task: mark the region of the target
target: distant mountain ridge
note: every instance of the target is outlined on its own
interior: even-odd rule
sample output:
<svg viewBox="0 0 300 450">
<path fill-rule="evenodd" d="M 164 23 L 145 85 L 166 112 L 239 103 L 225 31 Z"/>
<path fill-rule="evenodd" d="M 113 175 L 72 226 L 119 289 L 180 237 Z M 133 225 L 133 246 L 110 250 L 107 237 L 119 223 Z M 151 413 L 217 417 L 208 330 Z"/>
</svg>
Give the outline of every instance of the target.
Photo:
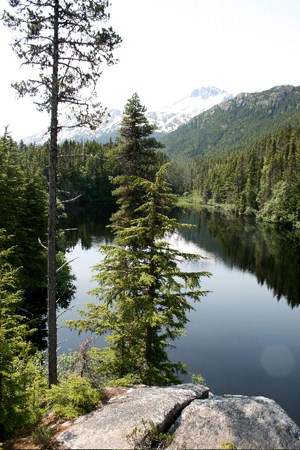
<svg viewBox="0 0 300 450">
<path fill-rule="evenodd" d="M 300 88 L 288 85 L 274 87 L 266 91 L 253 93 L 242 93 L 233 98 L 225 101 L 194 117 L 187 123 L 179 127 L 171 133 L 162 137 L 166 152 L 172 159 L 183 159 L 228 150 L 232 150 L 243 147 L 249 142 L 254 142 L 267 135 L 272 134 L 287 126 L 300 124 Z"/>
<path fill-rule="evenodd" d="M 163 134 L 171 132 L 187 122 L 197 115 L 224 101 L 232 97 L 232 95 L 216 87 L 209 86 L 195 89 L 190 94 L 171 105 L 161 108 L 156 111 L 147 111 L 146 115 L 150 122 L 155 124 L 157 127 L 156 133 Z M 59 135 L 59 141 L 60 143 L 66 140 L 84 141 L 93 140 L 100 142 L 108 142 L 110 138 L 115 139 L 123 116 L 123 111 L 119 109 L 110 109 L 108 118 L 97 130 L 93 131 L 86 127 L 82 128 L 63 128 Z M 24 143 L 35 143 L 40 144 L 46 141 L 48 137 L 45 130 L 24 139 Z M 73 125 L 69 122 L 67 125 Z"/>
</svg>

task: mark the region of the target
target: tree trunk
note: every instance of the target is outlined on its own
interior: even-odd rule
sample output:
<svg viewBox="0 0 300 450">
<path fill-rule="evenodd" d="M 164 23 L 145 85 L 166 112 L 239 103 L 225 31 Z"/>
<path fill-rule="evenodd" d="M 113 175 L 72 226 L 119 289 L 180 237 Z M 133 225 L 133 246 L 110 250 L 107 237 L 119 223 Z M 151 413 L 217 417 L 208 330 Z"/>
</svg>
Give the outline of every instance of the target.
<svg viewBox="0 0 300 450">
<path fill-rule="evenodd" d="M 54 5 L 54 31 L 53 54 L 52 88 L 51 99 L 51 115 L 49 161 L 49 194 L 48 217 L 48 260 L 47 264 L 48 276 L 48 359 L 49 381 L 49 387 L 53 384 L 57 384 L 57 335 L 56 312 L 56 225 L 57 213 L 56 198 L 57 188 L 56 184 L 57 178 L 57 145 L 58 123 L 58 28 L 59 0 L 55 0 Z"/>
</svg>

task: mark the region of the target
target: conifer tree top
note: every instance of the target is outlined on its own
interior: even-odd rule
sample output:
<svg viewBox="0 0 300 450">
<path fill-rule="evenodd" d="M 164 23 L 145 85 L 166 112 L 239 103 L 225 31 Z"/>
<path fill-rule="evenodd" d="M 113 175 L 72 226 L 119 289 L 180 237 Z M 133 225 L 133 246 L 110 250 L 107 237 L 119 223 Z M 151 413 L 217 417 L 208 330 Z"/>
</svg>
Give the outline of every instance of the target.
<svg viewBox="0 0 300 450">
<path fill-rule="evenodd" d="M 135 140 L 147 137 L 151 135 L 156 128 L 155 125 L 149 123 L 149 122 L 145 115 L 146 111 L 146 107 L 141 104 L 138 94 L 134 93 L 125 106 L 124 115 L 121 126 L 119 132 L 122 138 L 129 140 Z"/>
</svg>

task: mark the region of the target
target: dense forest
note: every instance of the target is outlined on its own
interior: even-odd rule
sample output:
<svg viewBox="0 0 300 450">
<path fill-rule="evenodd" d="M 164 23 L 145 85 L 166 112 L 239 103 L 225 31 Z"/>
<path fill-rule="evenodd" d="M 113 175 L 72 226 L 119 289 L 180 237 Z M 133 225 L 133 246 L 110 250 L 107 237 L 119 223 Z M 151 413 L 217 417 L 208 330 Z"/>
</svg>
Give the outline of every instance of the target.
<svg viewBox="0 0 300 450">
<path fill-rule="evenodd" d="M 256 105 L 251 117 L 249 105 L 257 100 L 256 96 L 242 96 L 195 119 L 178 132 L 170 133 L 169 140 L 172 144 L 181 138 L 177 152 L 155 139 L 155 128 L 145 116 L 146 108 L 142 106 L 136 93 L 128 100 L 117 139 L 107 143 L 66 141 L 57 147 L 57 171 L 56 174 L 56 313 L 58 308 L 66 309 L 76 290 L 67 256 L 68 245 L 72 245 L 68 235 L 74 216 L 93 211 L 98 213 L 98 217 L 111 216 L 111 243 L 101 248 L 105 259 L 95 267 L 98 286 L 93 292 L 96 301 L 81 312 L 81 319 L 69 321 L 69 327 L 105 336 L 109 345 L 103 349 L 90 348 L 90 342 L 83 343 L 77 352 L 61 357 L 58 364 L 58 385 L 47 386 L 47 368 L 45 352 L 51 334 L 47 328 L 47 240 L 49 211 L 49 142 L 42 145 L 16 143 L 6 130 L 0 139 L 0 391 L 3 408 L 0 411 L 0 439 L 8 437 L 23 425 L 38 423 L 44 411 L 43 402 L 57 414 L 69 418 L 93 409 L 101 401 L 102 386 L 142 383 L 161 385 L 180 382 L 179 374 L 188 374 L 185 364 L 169 362 L 167 350 L 183 334 L 191 299 L 196 301 L 207 293 L 201 290 L 200 277 L 211 275 L 205 272 L 185 272 L 178 267 L 176 260 L 192 261 L 200 255 L 187 254 L 170 248 L 164 238 L 167 233 L 181 232 L 191 234 L 196 231 L 172 218 L 171 210 L 176 206 L 177 193 L 187 205 L 220 207 L 241 215 L 250 215 L 261 221 L 272 222 L 289 229 L 300 226 L 300 126 L 297 117 L 298 109 L 293 107 L 299 89 L 288 87 L 269 91 L 269 98 L 261 98 L 262 106 Z M 236 242 L 234 230 L 218 237 L 231 247 L 238 262 L 242 260 L 243 247 Z M 295 303 L 290 288 L 273 272 L 268 277 L 267 282 L 276 275 L 278 283 L 275 285 L 278 298 L 284 293 L 293 307 Z M 210 127 L 207 133 L 198 133 L 203 130 L 204 119 L 214 115 L 214 120 L 228 120 L 227 126 Z M 258 257 L 253 267 L 263 263 Z M 239 115 L 236 102 L 241 102 Z M 257 106 L 262 114 L 254 114 Z M 211 222 L 211 232 L 216 226 Z"/>
<path fill-rule="evenodd" d="M 273 136 L 269 136 L 242 151 L 228 152 L 198 158 L 181 165 L 174 162 L 168 172 L 170 181 L 173 186 L 173 192 L 181 194 L 193 191 L 200 195 L 201 203 L 212 205 L 220 205 L 242 214 L 252 214 L 263 220 L 297 227 L 300 220 L 300 128 L 288 126 Z M 6 230 L 6 245 L 15 248 L 9 259 L 12 265 L 20 268 L 18 275 L 18 287 L 24 292 L 23 313 L 40 331 L 45 328 L 46 302 L 46 262 L 44 245 L 46 240 L 47 224 L 47 145 L 37 146 L 14 142 L 7 133 L 0 140 L 0 159 L 1 165 L 0 188 L 0 201 L 1 207 L 0 228 Z M 59 229 L 67 228 L 67 215 L 83 209 L 87 211 L 112 211 L 116 209 L 116 198 L 112 193 L 114 187 L 111 179 L 123 173 L 122 162 L 114 157 L 119 143 L 102 144 L 94 142 L 79 143 L 74 141 L 66 141 L 59 147 L 58 164 L 58 186 L 60 211 L 59 220 Z M 59 275 L 58 286 L 60 304 L 66 306 L 73 293 L 72 277 L 66 265 Z M 59 241 L 58 258 L 61 265 L 64 261 L 65 241 L 61 230 Z M 166 161 L 165 157 L 159 152 L 160 164 Z"/>
<path fill-rule="evenodd" d="M 181 194 L 194 190 L 200 195 L 203 203 L 211 205 L 225 205 L 242 214 L 254 214 L 263 220 L 295 225 L 300 221 L 300 128 L 288 126 L 278 133 L 267 137 L 242 151 L 220 153 L 191 160 L 182 165 L 174 163 L 168 173 L 175 192 Z M 1 174 L 0 178 L 1 190 L 0 202 L 1 206 L 0 228 L 5 229 L 11 246 L 15 246 L 14 256 L 11 257 L 13 265 L 22 268 L 19 275 L 20 284 L 28 297 L 35 298 L 40 297 L 45 288 L 45 251 L 41 244 L 45 243 L 47 223 L 46 217 L 47 185 L 47 145 L 42 146 L 18 144 L 5 133 L 0 142 Z M 120 174 L 122 165 L 113 156 L 117 143 L 102 144 L 94 142 L 79 143 L 74 141 L 66 141 L 59 147 L 58 166 L 58 188 L 61 212 L 59 221 L 62 229 L 66 218 L 64 210 L 71 211 L 73 207 L 97 210 L 116 207 L 115 198 L 112 194 L 113 187 L 112 178 Z M 28 305 L 28 310 L 34 315 L 33 307 Z M 63 237 L 60 250 L 64 251 Z M 70 286 L 67 296 L 72 292 Z M 166 161 L 162 154 L 161 161 Z"/>
<path fill-rule="evenodd" d="M 44 173 L 46 166 L 43 152 L 37 151 L 31 154 L 31 148 L 26 148 L 14 142 L 6 133 L 0 140 L 0 206 L 1 210 L 0 221 L 0 229 L 5 231 L 5 238 L 0 245 L 0 251 L 8 247 L 12 248 L 8 261 L 12 267 L 19 268 L 16 283 L 17 288 L 23 292 L 23 299 L 20 312 L 27 317 L 30 323 L 30 327 L 37 330 L 31 339 L 38 342 L 40 348 L 45 347 L 47 306 L 46 297 L 46 249 L 45 245 L 47 230 L 47 181 Z M 72 297 L 74 288 L 69 267 L 65 265 L 58 274 L 57 287 L 58 305 L 66 307 Z M 57 262 L 60 266 L 64 264 L 65 258 L 65 245 L 62 239 L 58 239 Z"/>
<path fill-rule="evenodd" d="M 196 192 L 201 198 L 201 203 L 211 205 L 223 205 L 242 214 L 253 214 L 263 220 L 296 226 L 300 219 L 300 176 L 299 172 L 300 136 L 300 126 L 288 126 L 276 133 L 263 138 L 237 151 L 225 151 L 194 158 L 181 162 L 171 161 L 172 167 L 168 172 L 174 193 L 181 195 Z M 73 206 L 96 210 L 102 204 L 115 208 L 115 199 L 112 194 L 113 186 L 110 178 L 120 173 L 121 168 L 112 157 L 116 143 L 107 143 L 66 141 L 59 147 L 58 180 L 60 197 L 66 208 Z M 21 157 L 33 170 L 40 171 L 46 178 L 47 160 L 47 146 L 15 144 Z M 169 159 L 160 152 L 160 162 L 165 162 Z M 76 201 L 70 202 L 74 197 Z"/>
<path fill-rule="evenodd" d="M 218 204 L 229 207 L 241 214 L 254 214 L 260 219 L 267 221 L 288 224 L 294 226 L 299 226 L 300 216 L 300 128 L 288 126 L 276 134 L 265 138 L 241 151 L 232 152 L 225 152 L 196 159 L 191 163 L 190 167 L 193 174 L 192 188 L 199 193 L 204 203 L 214 205 Z"/>
</svg>

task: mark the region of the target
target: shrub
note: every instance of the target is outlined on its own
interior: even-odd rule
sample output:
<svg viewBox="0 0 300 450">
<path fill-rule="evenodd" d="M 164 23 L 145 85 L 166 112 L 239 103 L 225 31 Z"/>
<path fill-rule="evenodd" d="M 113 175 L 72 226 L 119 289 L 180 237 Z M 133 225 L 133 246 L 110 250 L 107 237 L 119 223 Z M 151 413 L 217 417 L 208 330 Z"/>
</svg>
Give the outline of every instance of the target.
<svg viewBox="0 0 300 450">
<path fill-rule="evenodd" d="M 92 387 L 89 381 L 75 374 L 69 376 L 58 385 L 52 385 L 51 389 L 47 392 L 47 396 L 48 408 L 55 412 L 59 416 L 69 419 L 86 414 L 94 410 L 101 400 L 100 391 Z"/>
<path fill-rule="evenodd" d="M 36 428 L 32 433 L 32 439 L 34 443 L 35 444 L 39 446 L 39 448 L 44 449 L 42 450 L 52 448 L 54 447 L 53 439 L 55 432 L 54 430 L 47 427 L 43 425 L 39 424 Z"/>
<path fill-rule="evenodd" d="M 169 448 L 173 441 L 173 435 L 162 433 L 159 428 L 157 424 L 156 426 L 153 421 L 142 419 L 140 427 L 135 428 L 126 436 L 129 444 L 133 445 L 133 449 L 145 450 L 149 449 L 154 448 L 158 450 L 163 450 Z"/>
</svg>

